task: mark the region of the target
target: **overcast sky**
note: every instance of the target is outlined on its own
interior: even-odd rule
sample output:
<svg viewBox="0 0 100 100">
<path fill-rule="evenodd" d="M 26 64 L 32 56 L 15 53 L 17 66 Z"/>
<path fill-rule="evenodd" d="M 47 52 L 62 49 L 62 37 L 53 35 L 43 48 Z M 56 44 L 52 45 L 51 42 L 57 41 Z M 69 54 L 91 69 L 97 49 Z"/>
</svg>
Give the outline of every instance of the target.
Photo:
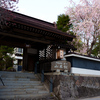
<svg viewBox="0 0 100 100">
<path fill-rule="evenodd" d="M 65 13 L 65 9 L 66 11 L 65 7 L 68 6 L 69 6 L 70 2 L 69 4 L 69 0 L 19 0 L 19 4 L 18 5 L 19 9 L 18 13 L 19 12 L 26 15 L 40 19 L 45 21 L 50 22 L 52 23 L 57 21 L 57 16 L 61 14 Z M 78 0 L 73 0 L 76 1 Z"/>
</svg>

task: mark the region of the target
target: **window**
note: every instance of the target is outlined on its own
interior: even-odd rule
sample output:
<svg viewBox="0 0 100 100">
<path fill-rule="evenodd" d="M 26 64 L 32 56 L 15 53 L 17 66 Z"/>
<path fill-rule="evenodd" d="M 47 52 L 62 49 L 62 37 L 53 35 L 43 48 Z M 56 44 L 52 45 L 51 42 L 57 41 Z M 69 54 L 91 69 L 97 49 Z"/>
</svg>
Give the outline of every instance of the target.
<svg viewBox="0 0 100 100">
<path fill-rule="evenodd" d="M 22 51 L 22 48 L 18 48 L 18 52 L 22 53 L 23 49 Z"/>
</svg>

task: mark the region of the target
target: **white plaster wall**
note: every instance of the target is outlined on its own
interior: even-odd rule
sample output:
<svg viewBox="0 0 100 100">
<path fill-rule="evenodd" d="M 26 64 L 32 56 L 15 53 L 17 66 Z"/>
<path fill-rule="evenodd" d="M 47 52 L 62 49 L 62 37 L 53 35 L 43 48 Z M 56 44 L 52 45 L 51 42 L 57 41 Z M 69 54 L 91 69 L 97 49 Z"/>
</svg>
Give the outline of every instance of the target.
<svg viewBox="0 0 100 100">
<path fill-rule="evenodd" d="M 72 67 L 71 70 L 72 73 L 77 74 L 92 75 L 100 75 L 100 71 L 87 69 L 79 68 Z"/>
</svg>

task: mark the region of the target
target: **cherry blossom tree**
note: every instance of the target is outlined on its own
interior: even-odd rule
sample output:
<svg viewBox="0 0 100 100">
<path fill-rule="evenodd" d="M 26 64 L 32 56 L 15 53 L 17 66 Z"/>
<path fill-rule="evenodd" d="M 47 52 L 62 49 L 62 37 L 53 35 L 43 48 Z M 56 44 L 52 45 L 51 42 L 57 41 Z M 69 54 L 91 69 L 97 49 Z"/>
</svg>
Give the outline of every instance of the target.
<svg viewBox="0 0 100 100">
<path fill-rule="evenodd" d="M 9 11 L 14 11 L 19 8 L 17 6 L 19 0 L 0 0 L 0 28 L 1 26 L 1 29 L 3 24 L 7 24 L 5 20 L 12 20 L 13 18 L 14 17 L 16 16 L 12 16 L 14 15 Z"/>
<path fill-rule="evenodd" d="M 16 10 L 17 7 L 16 3 L 17 4 L 19 0 L 0 0 L 0 7 L 10 10 Z"/>
<path fill-rule="evenodd" d="M 69 15 L 71 20 L 70 21 L 73 25 L 74 29 L 73 27 L 73 31 L 75 34 L 76 32 L 79 37 L 80 35 L 81 40 L 84 41 L 84 48 L 80 51 L 85 53 L 86 52 L 90 57 L 91 53 L 91 52 L 100 34 L 100 0 L 79 0 L 81 1 L 77 4 L 71 0 L 71 4 L 74 5 L 70 7 L 66 7 L 67 11 L 66 9 L 66 15 Z"/>
</svg>

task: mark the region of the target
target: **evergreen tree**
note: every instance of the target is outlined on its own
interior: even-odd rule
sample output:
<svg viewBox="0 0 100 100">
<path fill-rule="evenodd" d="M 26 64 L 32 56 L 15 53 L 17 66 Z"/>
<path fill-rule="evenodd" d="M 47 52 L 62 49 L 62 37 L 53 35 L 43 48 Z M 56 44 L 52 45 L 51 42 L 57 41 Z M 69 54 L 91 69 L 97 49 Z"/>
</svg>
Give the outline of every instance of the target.
<svg viewBox="0 0 100 100">
<path fill-rule="evenodd" d="M 73 35 L 73 32 L 69 29 L 72 28 L 72 24 L 70 23 L 70 19 L 68 15 L 62 14 L 58 16 L 57 27 L 57 28 L 63 32 L 68 32 L 68 33 Z"/>
<path fill-rule="evenodd" d="M 1 45 L 0 48 L 0 70 L 7 69 L 8 67 L 12 67 L 13 66 L 13 62 L 14 58 L 10 57 L 13 55 L 14 50 L 15 49 L 7 46 L 5 46 Z"/>
</svg>

